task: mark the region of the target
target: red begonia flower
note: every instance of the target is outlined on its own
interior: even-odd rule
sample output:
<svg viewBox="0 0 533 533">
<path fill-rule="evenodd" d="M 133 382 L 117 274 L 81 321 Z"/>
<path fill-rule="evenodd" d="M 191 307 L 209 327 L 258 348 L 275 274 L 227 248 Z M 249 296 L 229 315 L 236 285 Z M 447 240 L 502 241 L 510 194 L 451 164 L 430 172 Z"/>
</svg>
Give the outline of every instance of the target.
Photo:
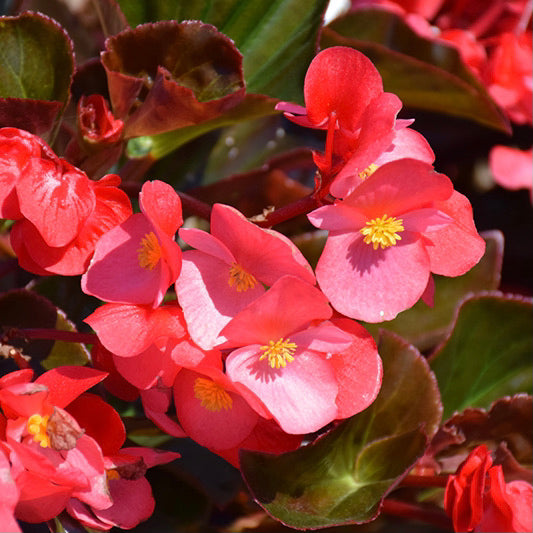
<svg viewBox="0 0 533 533">
<path fill-rule="evenodd" d="M 124 125 L 123 121 L 115 118 L 109 108 L 107 102 L 101 94 L 93 94 L 88 96 L 82 96 L 78 102 L 77 111 L 77 124 L 79 133 L 84 142 L 91 145 L 111 144 L 120 140 L 123 131 Z"/>
<path fill-rule="evenodd" d="M 84 273 L 87 269 L 97 241 L 102 235 L 128 218 L 131 214 L 131 204 L 126 194 L 117 187 L 120 183 L 120 178 L 115 175 L 108 175 L 95 182 L 90 182 L 93 189 L 96 201 L 94 209 L 87 219 L 74 239 L 65 246 L 57 247 L 52 247 L 47 244 L 38 230 L 31 222 L 25 219 L 17 221 L 13 227 L 10 236 L 11 243 L 17 255 L 20 265 L 27 270 L 42 275 L 58 274 L 63 275 L 78 275 Z"/>
<path fill-rule="evenodd" d="M 14 516 L 15 509 L 19 496 L 19 491 L 15 483 L 11 477 L 10 468 L 10 464 L 8 459 L 0 444 L 0 494 L 2 495 L 0 501 L 0 531 L 11 532 L 18 533 L 22 531 L 19 526 L 17 521 Z"/>
<path fill-rule="evenodd" d="M 449 477 L 444 498 L 444 506 L 446 511 L 451 518 L 456 532 L 474 531 L 479 532 L 520 532 L 531 531 L 533 526 L 532 516 L 533 498 L 533 488 L 531 484 L 524 481 L 505 482 L 501 465 L 493 466 L 491 457 L 488 448 L 483 444 L 474 449 L 459 467 L 456 474 Z"/>
<path fill-rule="evenodd" d="M 233 316 L 263 293 L 265 285 L 270 286 L 283 275 L 292 275 L 314 284 L 315 278 L 311 268 L 297 247 L 285 236 L 275 231 L 260 228 L 246 219 L 240 212 L 230 206 L 214 204 L 211 215 L 211 234 L 192 228 L 182 228 L 179 233 L 184 242 L 197 249 L 184 252 L 182 272 L 176 283 L 176 292 L 184 313 L 191 337 L 202 348 L 209 349 L 226 340 L 219 333 Z"/>
<path fill-rule="evenodd" d="M 454 192 L 451 181 L 444 175 L 435 173 L 431 165 L 415 160 L 403 159 L 382 165 L 344 200 L 318 208 L 307 216 L 316 227 L 329 230 L 328 238 L 316 269 L 318 283 L 335 309 L 349 317 L 374 322 L 392 319 L 400 312 L 412 306 L 425 293 L 432 272 L 454 276 L 464 273 L 478 261 L 484 252 L 484 241 L 478 236 L 473 223 L 470 205 L 463 202 L 464 197 Z"/>
<path fill-rule="evenodd" d="M 328 130 L 325 154 L 314 153 L 314 159 L 325 180 L 333 180 L 328 190 L 336 197 L 345 197 L 372 171 L 381 155 L 389 153 L 388 158 L 409 157 L 433 163 L 434 155 L 422 135 L 408 135 L 401 139 L 395 140 L 401 130 L 411 123 L 406 121 L 395 121 L 402 104 L 396 95 L 384 92 L 381 76 L 370 60 L 355 49 L 339 46 L 324 49 L 312 61 L 307 72 L 304 85 L 305 108 L 281 102 L 276 108 L 284 111 L 287 118 L 303 126 Z M 402 146 L 401 153 L 393 154 L 395 142 Z"/>
<path fill-rule="evenodd" d="M 178 195 L 170 185 L 160 181 L 145 182 L 139 195 L 139 200 L 142 213 L 134 214 L 125 221 L 103 235 L 96 244 L 94 255 L 88 270 L 82 277 L 82 288 L 84 292 L 110 302 L 138 304 L 150 304 L 156 307 L 160 304 L 168 288 L 177 278 L 181 268 L 181 251 L 174 239 L 174 234 L 182 223 L 181 202 Z"/>
<path fill-rule="evenodd" d="M 262 415 L 265 407 L 286 433 L 301 434 L 315 431 L 339 417 L 338 398 L 348 391 L 340 391 L 339 387 L 350 381 L 346 376 L 339 380 L 334 362 L 335 358 L 348 359 L 354 354 L 348 349 L 359 340 L 353 335 L 327 321 L 332 312 L 324 295 L 316 288 L 297 278 L 286 276 L 279 280 L 264 294 L 244 309 L 224 328 L 223 333 L 228 340 L 221 348 L 235 348 L 226 359 L 226 373 L 233 382 L 247 387 L 259 400 L 254 402 L 252 397 L 247 398 L 251 406 Z M 371 388 L 375 394 L 375 379 L 371 378 Z M 361 391 L 351 390 L 356 398 Z M 382 372 L 378 367 L 376 373 Z"/>
</svg>

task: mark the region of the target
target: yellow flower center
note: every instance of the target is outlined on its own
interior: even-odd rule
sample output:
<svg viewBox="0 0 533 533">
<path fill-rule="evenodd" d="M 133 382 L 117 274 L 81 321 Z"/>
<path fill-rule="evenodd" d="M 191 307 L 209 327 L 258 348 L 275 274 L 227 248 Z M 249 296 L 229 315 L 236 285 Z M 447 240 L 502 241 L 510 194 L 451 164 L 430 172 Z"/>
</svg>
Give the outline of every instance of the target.
<svg viewBox="0 0 533 533">
<path fill-rule="evenodd" d="M 394 217 L 389 217 L 385 214 L 380 218 L 376 218 L 366 222 L 366 226 L 359 231 L 365 236 L 363 241 L 367 244 L 372 244 L 375 251 L 380 245 L 382 249 L 395 245 L 397 240 L 401 240 L 401 237 L 398 233 L 404 230 L 402 219 L 397 219 Z"/>
<path fill-rule="evenodd" d="M 230 269 L 228 283 L 230 287 L 235 286 L 236 292 L 241 292 L 246 291 L 251 288 L 254 288 L 257 283 L 256 278 L 245 270 L 239 265 L 237 263 L 233 263 Z"/>
<path fill-rule="evenodd" d="M 151 231 L 144 236 L 141 240 L 140 246 L 137 251 L 139 264 L 142 268 L 149 270 L 153 270 L 161 258 L 161 250 L 158 239 L 153 231 Z"/>
<path fill-rule="evenodd" d="M 210 379 L 196 378 L 193 388 L 195 397 L 200 400 L 202 407 L 213 412 L 217 412 L 223 409 L 228 410 L 232 408 L 232 398 L 225 389 Z"/>
<path fill-rule="evenodd" d="M 38 442 L 41 447 L 45 448 L 50 446 L 50 441 L 49 437 L 47 433 L 47 428 L 49 417 L 48 415 L 42 416 L 38 414 L 33 414 L 28 418 L 27 425 L 28 432 L 33 435 L 34 441 Z"/>
<path fill-rule="evenodd" d="M 278 341 L 269 341 L 269 345 L 261 346 L 260 350 L 264 352 L 261 356 L 259 360 L 268 359 L 268 362 L 272 368 L 276 368 L 285 367 L 286 365 L 294 360 L 293 354 L 297 348 L 297 345 L 287 339 L 280 338 Z"/>
<path fill-rule="evenodd" d="M 372 174 L 378 169 L 378 165 L 371 163 L 370 165 L 361 172 L 359 173 L 359 177 L 361 180 L 365 180 L 367 178 Z"/>
</svg>

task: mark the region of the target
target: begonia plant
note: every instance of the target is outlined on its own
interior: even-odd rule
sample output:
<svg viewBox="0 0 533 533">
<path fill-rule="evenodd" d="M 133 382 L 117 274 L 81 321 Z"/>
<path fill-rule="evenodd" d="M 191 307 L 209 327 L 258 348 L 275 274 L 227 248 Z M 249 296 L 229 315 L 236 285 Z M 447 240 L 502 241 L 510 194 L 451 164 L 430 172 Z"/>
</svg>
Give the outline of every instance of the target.
<svg viewBox="0 0 533 533">
<path fill-rule="evenodd" d="M 293 530 L 386 531 L 531 531 L 533 442 L 531 248 L 532 132 L 532 2 L 525 0 L 462 1 L 350 0 L 338 11 L 333 0 L 222 1 L 82 0 L 45 3 L 31 0 L 0 4 L 0 530 L 23 532 L 165 531 L 280 532 Z"/>
</svg>

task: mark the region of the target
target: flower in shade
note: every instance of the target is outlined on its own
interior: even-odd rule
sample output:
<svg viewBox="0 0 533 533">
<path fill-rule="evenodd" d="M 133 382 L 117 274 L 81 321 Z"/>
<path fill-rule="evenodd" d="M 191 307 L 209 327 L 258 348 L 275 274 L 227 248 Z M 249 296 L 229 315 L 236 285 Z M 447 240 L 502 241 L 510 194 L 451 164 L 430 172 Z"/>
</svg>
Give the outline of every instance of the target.
<svg viewBox="0 0 533 533">
<path fill-rule="evenodd" d="M 261 416 L 274 419 L 285 432 L 294 434 L 314 432 L 337 418 L 351 415 L 368 406 L 376 396 L 381 382 L 381 366 L 375 345 L 368 335 L 357 335 L 328 321 L 332 314 L 326 298 L 318 289 L 297 278 L 285 275 L 265 293 L 241 311 L 222 331 L 227 340 L 221 348 L 234 348 L 226 360 L 226 372 L 232 383 L 248 388 L 247 401 Z M 359 348 L 371 363 L 364 369 L 365 377 L 355 388 L 352 374 L 358 371 L 351 363 Z M 351 403 L 352 409 L 348 415 L 346 406 Z"/>
<path fill-rule="evenodd" d="M 489 156 L 490 168 L 495 181 L 501 186 L 511 190 L 524 189 L 528 189 L 530 194 L 530 198 L 533 204 L 533 148 L 526 150 L 504 146 L 496 146 L 491 149 Z"/>
<path fill-rule="evenodd" d="M 84 292 L 109 302 L 140 304 L 149 304 L 155 307 L 160 304 L 168 288 L 178 277 L 181 267 L 181 251 L 174 239 L 175 232 L 182 223 L 181 202 L 178 195 L 170 185 L 157 181 L 144 183 L 139 198 L 141 213 L 134 214 L 121 224 L 104 234 L 97 242 L 94 255 L 88 270 L 82 277 L 82 288 Z"/>
<path fill-rule="evenodd" d="M 292 275 L 314 284 L 315 278 L 311 268 L 297 247 L 285 236 L 275 231 L 260 228 L 249 221 L 235 208 L 220 204 L 214 204 L 211 215 L 211 233 L 192 228 L 182 228 L 179 233 L 181 238 L 196 250 L 185 251 L 183 255 L 183 266 L 181 274 L 176 283 L 176 292 L 184 313 L 191 337 L 202 348 L 209 349 L 226 340 L 219 332 L 240 310 L 264 293 L 265 286 L 270 286 L 283 275 Z"/>
<path fill-rule="evenodd" d="M 491 456 L 487 446 L 483 444 L 472 450 L 466 459 L 459 467 L 456 473 L 448 478 L 444 499 L 445 510 L 452 519 L 455 532 L 524 532 L 533 530 L 532 514 L 533 500 L 533 488 L 531 484 L 521 480 L 517 480 L 506 483 L 501 465 L 493 465 Z"/>
<path fill-rule="evenodd" d="M 329 230 L 327 241 L 316 268 L 319 285 L 335 309 L 349 317 L 374 322 L 392 319 L 400 312 L 412 306 L 421 297 L 431 296 L 431 272 L 443 275 L 456 276 L 464 273 L 480 260 L 484 250 L 484 241 L 478 235 L 473 222 L 471 208 L 467 200 L 453 189 L 452 183 L 446 176 L 434 172 L 431 165 L 415 160 L 403 159 L 382 165 L 347 197 L 332 204 L 318 208 L 307 216 L 319 228 Z"/>
</svg>

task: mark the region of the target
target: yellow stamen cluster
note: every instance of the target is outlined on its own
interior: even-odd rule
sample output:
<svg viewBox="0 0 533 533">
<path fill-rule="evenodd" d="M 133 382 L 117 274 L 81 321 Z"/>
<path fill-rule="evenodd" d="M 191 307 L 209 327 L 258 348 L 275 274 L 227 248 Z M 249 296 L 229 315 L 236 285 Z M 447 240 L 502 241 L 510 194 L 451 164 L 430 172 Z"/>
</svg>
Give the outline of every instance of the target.
<svg viewBox="0 0 533 533">
<path fill-rule="evenodd" d="M 45 448 L 50 446 L 50 441 L 49 437 L 47 433 L 47 428 L 49 417 L 48 415 L 42 416 L 38 414 L 33 414 L 28 418 L 27 425 L 28 432 L 33 435 L 34 440 L 39 443 L 41 447 Z"/>
<path fill-rule="evenodd" d="M 401 240 L 401 237 L 398 233 L 404 230 L 402 219 L 397 219 L 394 217 L 389 217 L 385 214 L 380 219 L 379 217 L 366 222 L 366 226 L 359 231 L 365 236 L 364 241 L 367 244 L 372 244 L 375 251 L 380 245 L 382 249 L 395 245 L 397 240 Z"/>
<path fill-rule="evenodd" d="M 239 265 L 237 263 L 233 263 L 230 269 L 228 283 L 230 287 L 235 286 L 236 292 L 241 292 L 246 291 L 251 288 L 254 288 L 257 283 L 256 278 L 245 270 Z"/>
<path fill-rule="evenodd" d="M 264 352 L 261 356 L 259 360 L 268 359 L 268 362 L 272 368 L 277 368 L 286 367 L 286 365 L 294 360 L 293 354 L 297 348 L 297 345 L 287 339 L 280 338 L 278 341 L 269 341 L 269 345 L 261 346 L 260 350 Z"/>
<path fill-rule="evenodd" d="M 361 172 L 359 173 L 359 177 L 361 180 L 365 180 L 367 178 L 372 174 L 378 169 L 378 165 L 371 163 L 370 165 Z"/>
<path fill-rule="evenodd" d="M 161 258 L 161 250 L 158 239 L 153 231 L 151 231 L 144 236 L 141 240 L 140 246 L 137 251 L 139 264 L 142 268 L 149 270 L 153 270 Z"/>
<path fill-rule="evenodd" d="M 233 402 L 231 397 L 225 389 L 210 379 L 200 378 L 196 378 L 193 388 L 195 397 L 200 400 L 202 407 L 213 412 L 217 412 L 222 409 L 227 410 L 231 409 Z"/>
</svg>

